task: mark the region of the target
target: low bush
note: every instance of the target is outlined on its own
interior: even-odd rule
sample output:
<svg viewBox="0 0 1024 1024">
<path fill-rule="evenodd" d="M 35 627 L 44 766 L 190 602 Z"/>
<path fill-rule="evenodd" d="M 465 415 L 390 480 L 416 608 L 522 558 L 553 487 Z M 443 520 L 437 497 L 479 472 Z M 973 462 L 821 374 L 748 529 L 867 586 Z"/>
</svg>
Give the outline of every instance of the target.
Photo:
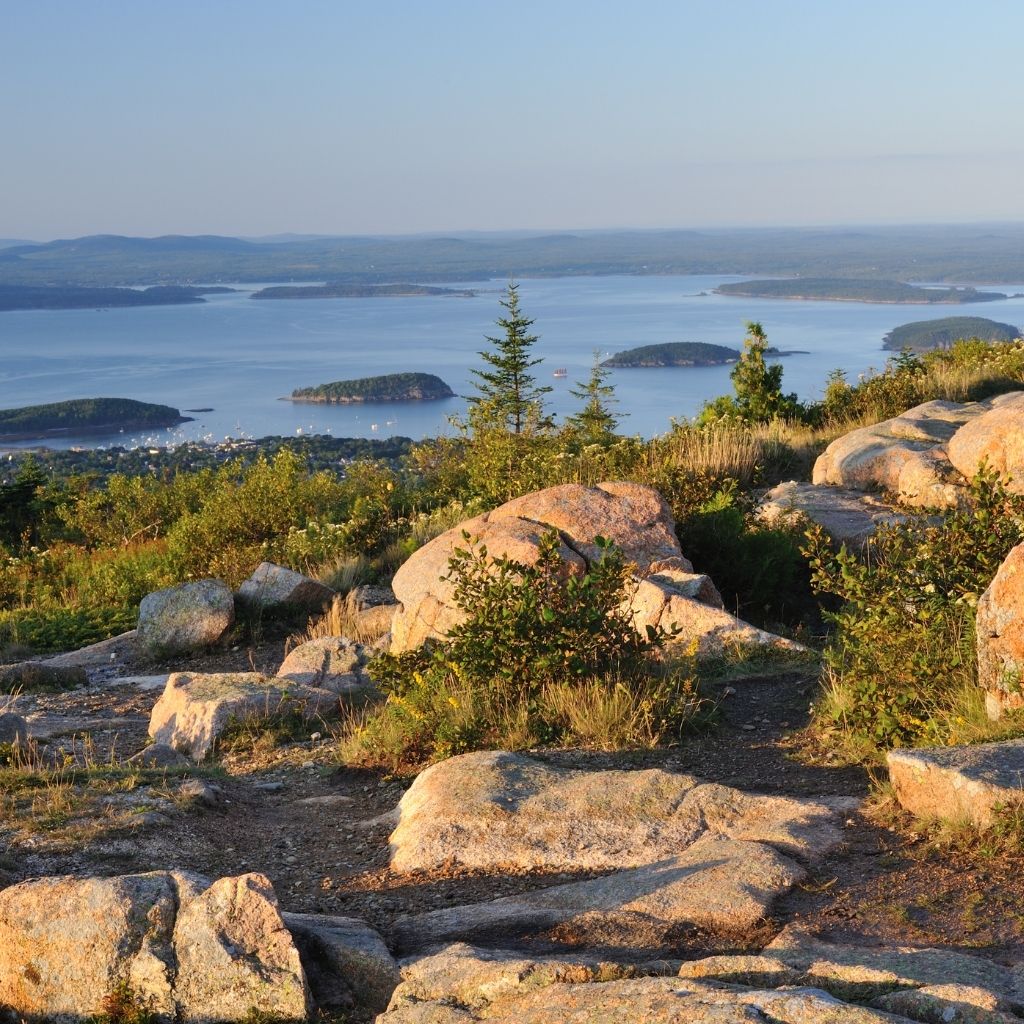
<svg viewBox="0 0 1024 1024">
<path fill-rule="evenodd" d="M 490 559 L 484 546 L 458 549 L 449 565 L 455 603 L 467 616 L 443 641 L 398 656 L 384 655 L 372 662 L 369 670 L 386 695 L 386 702 L 354 725 L 343 745 L 343 758 L 355 762 L 411 765 L 494 744 L 519 747 L 581 736 L 581 714 L 569 712 L 573 696 L 601 713 L 602 725 L 587 737 L 603 745 L 658 741 L 679 731 L 696 715 L 700 703 L 691 678 L 683 673 L 660 675 L 661 668 L 651 662 L 667 635 L 653 628 L 641 637 L 622 603 L 628 594 L 629 573 L 622 556 L 607 540 L 596 538 L 602 554 L 583 575 L 572 575 L 559 555 L 559 536 L 552 530 L 543 537 L 537 562 L 530 566 L 507 558 Z"/>
<path fill-rule="evenodd" d="M 836 630 L 825 652 L 826 688 L 815 708 L 817 727 L 860 758 L 894 746 L 955 743 L 977 736 L 981 703 L 976 684 L 974 613 L 977 601 L 1010 550 L 1024 539 L 1024 496 L 1010 493 L 996 475 L 984 469 L 972 483 L 966 506 L 939 517 L 922 514 L 878 531 L 864 557 L 843 548 L 835 552 L 820 527 L 809 531 L 808 553 L 815 588 L 842 601 L 838 611 L 828 614 Z"/>
</svg>

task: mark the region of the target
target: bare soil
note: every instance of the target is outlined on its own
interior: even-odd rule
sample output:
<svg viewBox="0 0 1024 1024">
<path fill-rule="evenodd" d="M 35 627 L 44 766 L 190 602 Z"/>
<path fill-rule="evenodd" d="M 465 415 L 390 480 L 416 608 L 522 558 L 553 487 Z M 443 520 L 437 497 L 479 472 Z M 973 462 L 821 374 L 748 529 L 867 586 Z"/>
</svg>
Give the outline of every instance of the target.
<svg viewBox="0 0 1024 1024">
<path fill-rule="evenodd" d="M 402 875 L 389 870 L 387 838 L 392 826 L 387 818 L 412 780 L 338 765 L 335 742 L 326 734 L 277 749 L 239 745 L 206 774 L 222 793 L 216 806 L 177 806 L 158 822 L 89 833 L 88 840 L 77 844 L 57 827 L 35 829 L 28 840 L 0 827 L 0 883 L 42 874 L 135 872 L 176 867 L 214 876 L 261 870 L 271 878 L 284 910 L 360 916 L 388 935 L 396 916 L 505 896 L 585 876 L 551 872 L 485 873 L 456 868 Z M 813 877 L 777 903 L 772 919 L 745 935 L 688 934 L 662 955 L 690 958 L 718 951 L 761 948 L 783 926 L 797 920 L 836 940 L 870 944 L 925 945 L 966 948 L 1005 962 L 1024 957 L 1024 879 L 1014 856 L 939 848 L 921 838 L 906 819 L 869 801 L 870 779 L 861 768 L 812 766 L 797 757 L 817 682 L 807 673 L 791 672 L 719 685 L 720 712 L 714 728 L 671 749 L 619 753 L 567 750 L 535 752 L 557 764 L 594 768 L 664 767 L 750 791 L 805 796 L 856 796 L 869 802 L 847 822 L 847 843 L 813 867 Z M 125 756 L 145 746 L 148 713 L 161 691 L 118 687 L 115 679 L 87 689 L 24 699 L 22 710 L 116 723 L 109 729 L 92 726 L 92 757 Z M 254 648 L 222 651 L 189 662 L 190 671 L 275 671 L 283 656 L 283 643 L 276 639 Z M 162 667 L 124 662 L 118 670 L 125 674 L 154 673 Z M 49 742 L 80 756 L 81 740 L 56 737 Z"/>
</svg>

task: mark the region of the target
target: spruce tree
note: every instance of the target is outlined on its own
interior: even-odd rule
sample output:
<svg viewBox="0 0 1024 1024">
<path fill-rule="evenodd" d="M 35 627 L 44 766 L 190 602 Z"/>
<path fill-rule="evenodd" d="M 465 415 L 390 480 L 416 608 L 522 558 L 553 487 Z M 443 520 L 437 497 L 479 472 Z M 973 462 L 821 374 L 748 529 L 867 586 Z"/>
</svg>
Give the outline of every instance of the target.
<svg viewBox="0 0 1024 1024">
<path fill-rule="evenodd" d="M 611 412 L 610 406 L 616 402 L 613 386 L 607 383 L 611 371 L 601 363 L 600 353 L 595 351 L 591 374 L 587 383 L 578 383 L 576 388 L 570 389 L 570 393 L 584 402 L 582 410 L 567 419 L 567 426 L 577 430 L 586 444 L 607 444 L 614 440 L 620 416 Z"/>
<path fill-rule="evenodd" d="M 764 359 L 768 349 L 768 341 L 762 325 L 757 322 L 749 322 L 743 351 L 730 376 L 734 387 L 736 405 L 742 418 L 750 422 L 765 422 L 775 418 L 795 418 L 799 412 L 799 404 L 795 394 L 786 395 L 782 391 L 783 368 L 779 363 L 769 367 Z"/>
<path fill-rule="evenodd" d="M 508 312 L 495 322 L 505 331 L 503 337 L 486 337 L 493 349 L 478 353 L 492 369 L 471 371 L 480 380 L 475 386 L 479 394 L 468 399 L 480 416 L 518 435 L 530 424 L 549 425 L 543 414 L 542 399 L 552 388 L 539 386 L 529 370 L 541 362 L 541 358 L 529 359 L 530 349 L 539 338 L 528 333 L 534 321 L 522 315 L 519 307 L 518 286 L 511 282 L 500 305 Z"/>
</svg>

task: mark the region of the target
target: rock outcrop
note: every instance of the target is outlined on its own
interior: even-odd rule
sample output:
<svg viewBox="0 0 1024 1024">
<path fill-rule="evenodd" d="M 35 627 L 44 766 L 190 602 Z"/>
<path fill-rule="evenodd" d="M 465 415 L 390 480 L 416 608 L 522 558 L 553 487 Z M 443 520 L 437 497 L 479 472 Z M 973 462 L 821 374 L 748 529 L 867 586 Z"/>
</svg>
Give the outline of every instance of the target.
<svg viewBox="0 0 1024 1024">
<path fill-rule="evenodd" d="M 557 486 L 520 497 L 488 513 L 465 522 L 438 537 L 413 554 L 396 574 L 392 585 L 402 607 L 393 619 L 391 651 L 398 654 L 445 635 L 466 618 L 455 602 L 453 584 L 447 580 L 449 562 L 457 549 L 467 547 L 466 534 L 474 544 L 484 545 L 490 558 L 506 557 L 528 565 L 537 562 L 541 538 L 553 528 L 560 538 L 559 554 L 566 575 L 581 575 L 600 554 L 595 538 L 610 539 L 637 570 L 637 592 L 629 608 L 641 633 L 649 625 L 680 629 L 674 642 L 684 645 L 695 643 L 701 656 L 719 656 L 728 646 L 753 646 L 800 652 L 800 646 L 746 624 L 723 610 L 720 596 L 709 578 L 694 573 L 692 564 L 684 557 L 676 537 L 671 511 L 656 490 L 638 484 L 614 482 L 591 487 L 572 484 Z"/>
<path fill-rule="evenodd" d="M 548 1024 L 591 1021 L 613 1024 L 749 1024 L 766 1021 L 790 1024 L 1012 1024 L 1024 992 L 1021 973 L 969 954 L 937 949 L 866 947 L 828 943 L 790 926 L 759 955 L 725 955 L 684 962 L 659 961 L 631 963 L 585 955 L 541 956 L 455 944 L 402 964 L 402 980 L 379 1024 L 469 1024 L 485 1020 L 494 1024 Z"/>
<path fill-rule="evenodd" d="M 175 872 L 156 872 L 110 878 L 53 877 L 27 881 L 0 891 L 0 1004 L 20 1017 L 42 1018 L 70 1024 L 105 1013 L 104 1000 L 125 988 L 136 1004 L 162 1021 L 192 1022 L 241 1019 L 249 1016 L 286 1021 L 304 1021 L 313 1008 L 299 954 L 280 915 L 271 883 L 264 875 L 250 874 L 210 882 L 199 876 Z"/>
<path fill-rule="evenodd" d="M 897 800 L 905 809 L 921 818 L 945 818 L 955 822 L 966 821 L 982 827 L 990 826 L 999 807 L 1010 808 L 1024 800 L 1024 739 L 963 746 L 892 750 L 887 755 L 889 775 Z"/>
<path fill-rule="evenodd" d="M 404 950 L 413 950 L 441 940 L 525 941 L 539 933 L 570 927 L 592 929 L 600 944 L 657 948 L 676 929 L 695 926 L 728 931 L 750 927 L 766 915 L 774 899 L 806 875 L 801 862 L 815 859 L 840 841 L 837 811 L 849 811 L 855 802 L 839 800 L 830 803 L 748 795 L 730 788 L 663 771 L 577 771 L 553 768 L 529 757 L 501 752 L 485 752 L 453 758 L 423 771 L 397 807 L 397 826 L 390 839 L 393 868 L 410 871 L 452 864 L 481 869 L 546 869 L 565 872 L 606 871 L 606 875 L 496 900 L 405 917 L 396 922 L 395 933 Z"/>
<path fill-rule="evenodd" d="M 990 718 L 998 719 L 1004 710 L 1024 707 L 1024 569 L 1024 544 L 1014 547 L 998 569 L 992 581 L 979 600 L 976 611 L 976 636 L 978 663 L 978 683 L 985 692 L 986 709 Z"/>
<path fill-rule="evenodd" d="M 158 656 L 191 652 L 217 643 L 233 625 L 235 620 L 234 598 L 226 583 L 215 578 L 183 584 L 147 595 L 141 602 L 136 640 L 143 650 Z"/>
<path fill-rule="evenodd" d="M 962 404 L 938 400 L 924 403 L 890 419 L 851 432 L 831 443 L 815 463 L 812 480 L 815 485 L 831 485 L 862 491 L 885 491 L 897 496 L 902 504 L 921 507 L 955 507 L 962 501 L 968 481 L 976 475 L 983 461 L 1005 476 L 1016 477 L 1024 467 L 1024 393 L 1012 392 L 979 402 Z M 1010 482 L 1010 489 L 1024 490 L 1024 478 L 1017 484 Z"/>
<path fill-rule="evenodd" d="M 790 481 L 778 485 L 766 494 L 757 511 L 758 518 L 769 526 L 805 527 L 809 524 L 818 524 L 835 543 L 858 549 L 864 548 L 880 527 L 893 525 L 906 520 L 906 515 L 900 513 L 894 505 L 872 495 L 846 488 Z"/>
<path fill-rule="evenodd" d="M 251 607 L 269 609 L 286 607 L 295 609 L 316 610 L 328 605 L 336 594 L 332 589 L 319 582 L 292 570 L 269 562 L 262 562 L 247 580 L 242 583 L 238 592 L 239 599 Z"/>
<path fill-rule="evenodd" d="M 271 680 L 257 673 L 172 673 L 152 713 L 148 732 L 156 743 L 166 745 L 199 761 L 208 755 L 227 726 L 233 721 L 241 721 L 247 718 L 269 718 L 293 711 L 307 718 L 337 716 L 339 698 L 329 691 L 281 680 Z"/>
</svg>

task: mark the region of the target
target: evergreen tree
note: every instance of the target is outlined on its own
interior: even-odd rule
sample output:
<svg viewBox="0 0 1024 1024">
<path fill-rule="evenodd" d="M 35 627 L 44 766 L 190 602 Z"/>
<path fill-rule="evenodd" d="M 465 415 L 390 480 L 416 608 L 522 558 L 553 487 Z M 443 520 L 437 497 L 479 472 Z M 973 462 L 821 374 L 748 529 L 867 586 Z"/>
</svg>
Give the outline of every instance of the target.
<svg viewBox="0 0 1024 1024">
<path fill-rule="evenodd" d="M 530 425 L 546 426 L 550 424 L 543 414 L 542 399 L 552 388 L 539 386 L 529 371 L 543 360 L 529 358 L 529 351 L 538 338 L 528 332 L 534 321 L 523 316 L 519 308 L 518 287 L 510 282 L 505 297 L 500 303 L 508 313 L 495 322 L 504 330 L 504 337 L 486 337 L 493 350 L 478 353 L 492 369 L 471 371 L 480 380 L 475 386 L 479 394 L 468 399 L 479 417 L 499 425 L 512 434 L 520 434 Z"/>
<path fill-rule="evenodd" d="M 585 403 L 580 412 L 568 418 L 567 425 L 578 431 L 586 444 L 607 444 L 613 441 L 621 414 L 617 415 L 611 412 L 610 406 L 616 403 L 613 386 L 607 382 L 611 370 L 602 365 L 599 352 L 595 351 L 591 374 L 587 383 L 578 383 L 576 388 L 570 389 L 570 393 Z"/>
<path fill-rule="evenodd" d="M 749 322 L 743 351 L 730 375 L 734 388 L 737 406 L 742 417 L 751 422 L 764 422 L 778 417 L 791 418 L 798 414 L 799 406 L 795 394 L 786 395 L 782 393 L 783 368 L 780 363 L 769 367 L 764 358 L 768 348 L 768 339 L 760 322 Z"/>
</svg>

